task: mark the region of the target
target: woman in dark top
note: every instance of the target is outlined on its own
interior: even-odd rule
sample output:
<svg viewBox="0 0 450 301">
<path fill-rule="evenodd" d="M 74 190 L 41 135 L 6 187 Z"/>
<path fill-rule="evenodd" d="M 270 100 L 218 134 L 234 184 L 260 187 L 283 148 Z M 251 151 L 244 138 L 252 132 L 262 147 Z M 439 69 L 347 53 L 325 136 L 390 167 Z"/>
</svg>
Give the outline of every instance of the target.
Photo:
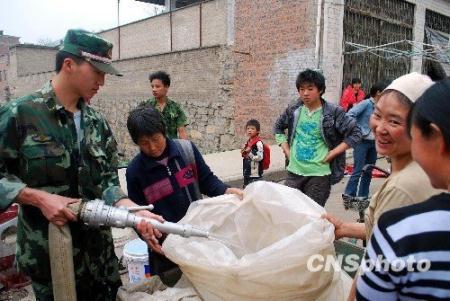
<svg viewBox="0 0 450 301">
<path fill-rule="evenodd" d="M 139 146 L 140 152 L 131 162 L 127 168 L 126 174 L 127 186 L 129 198 L 139 205 L 146 205 L 150 204 L 154 205 L 153 213 L 160 215 L 168 222 L 178 222 L 186 213 L 190 203 L 198 200 L 202 194 L 212 197 L 225 194 L 236 194 L 242 198 L 243 193 L 241 189 L 229 187 L 214 175 L 193 143 L 186 140 L 171 139 L 167 137 L 166 127 L 161 115 L 154 108 L 141 106 L 130 112 L 127 122 L 127 127 L 133 142 Z M 177 266 L 164 256 L 161 249 L 161 244 L 165 237 L 156 231 L 152 232 L 141 223 L 137 228 L 143 239 L 146 240 L 152 251 L 150 257 L 152 272 L 159 275 Z M 184 143 L 190 151 L 186 152 L 182 147 Z"/>
</svg>

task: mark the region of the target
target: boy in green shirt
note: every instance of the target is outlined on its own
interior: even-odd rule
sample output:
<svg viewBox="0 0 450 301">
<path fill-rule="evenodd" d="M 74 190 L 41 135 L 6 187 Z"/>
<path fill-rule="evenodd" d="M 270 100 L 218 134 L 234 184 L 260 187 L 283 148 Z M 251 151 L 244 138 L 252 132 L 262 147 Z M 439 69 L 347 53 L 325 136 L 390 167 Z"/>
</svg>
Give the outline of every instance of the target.
<svg viewBox="0 0 450 301">
<path fill-rule="evenodd" d="M 300 98 L 297 103 L 289 106 L 277 120 L 274 127 L 274 132 L 277 143 L 281 146 L 286 157 L 290 161 L 287 167 L 288 175 L 285 185 L 298 189 L 322 206 L 324 206 L 330 194 L 331 186 L 341 180 L 344 174 L 345 160 L 345 150 L 358 143 L 361 139 L 361 132 L 353 118 L 346 116 L 342 108 L 323 99 L 322 95 L 325 91 L 325 79 L 321 73 L 308 69 L 298 74 L 296 85 Z M 288 128 L 288 137 L 284 132 Z"/>
</svg>

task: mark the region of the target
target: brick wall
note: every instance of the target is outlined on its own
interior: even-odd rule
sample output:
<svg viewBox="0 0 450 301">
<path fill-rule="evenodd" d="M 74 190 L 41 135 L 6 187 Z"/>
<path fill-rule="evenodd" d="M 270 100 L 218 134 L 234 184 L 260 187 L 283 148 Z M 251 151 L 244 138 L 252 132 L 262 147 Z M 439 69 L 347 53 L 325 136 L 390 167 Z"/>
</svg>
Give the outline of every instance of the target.
<svg viewBox="0 0 450 301">
<path fill-rule="evenodd" d="M 261 1 L 255 1 L 237 0 L 235 4 L 235 49 L 236 75 L 234 80 L 235 122 L 237 139 L 242 143 L 245 139 L 244 128 L 247 119 L 256 118 L 261 122 L 261 133 L 263 138 L 272 138 L 271 130 L 274 122 L 280 113 L 288 104 L 296 99 L 297 93 L 295 86 L 295 80 L 299 71 L 308 67 L 314 69 L 315 32 L 315 19 L 316 11 L 312 1 L 301 1 L 291 0 L 279 1 L 275 0 Z"/>
</svg>

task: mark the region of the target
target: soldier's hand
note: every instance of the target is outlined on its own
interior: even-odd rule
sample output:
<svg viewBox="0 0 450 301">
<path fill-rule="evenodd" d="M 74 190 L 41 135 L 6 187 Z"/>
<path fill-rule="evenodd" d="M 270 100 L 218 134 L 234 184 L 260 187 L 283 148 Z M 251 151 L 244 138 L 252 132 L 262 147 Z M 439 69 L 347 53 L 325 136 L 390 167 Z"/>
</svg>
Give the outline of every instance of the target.
<svg viewBox="0 0 450 301">
<path fill-rule="evenodd" d="M 43 201 L 39 207 L 44 216 L 52 223 L 58 226 L 64 226 L 68 221 L 77 221 L 77 215 L 67 206 L 73 203 L 80 201 L 79 199 L 75 199 L 61 196 L 53 194 L 48 194 Z"/>
<path fill-rule="evenodd" d="M 69 221 L 77 221 L 77 216 L 73 211 L 67 207 L 68 205 L 79 201 L 79 199 L 75 199 L 61 196 L 55 194 L 51 194 L 45 191 L 35 189 L 26 187 L 27 188 L 22 189 L 18 196 L 16 198 L 16 202 L 21 204 L 34 206 L 40 209 L 43 215 L 52 223 L 58 226 L 62 226 Z"/>
</svg>

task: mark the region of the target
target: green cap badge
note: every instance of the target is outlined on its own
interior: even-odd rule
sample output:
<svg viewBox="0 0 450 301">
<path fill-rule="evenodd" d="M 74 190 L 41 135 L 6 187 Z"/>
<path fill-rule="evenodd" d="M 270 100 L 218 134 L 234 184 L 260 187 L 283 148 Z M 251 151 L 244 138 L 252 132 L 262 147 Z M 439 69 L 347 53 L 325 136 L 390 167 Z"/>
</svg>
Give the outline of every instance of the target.
<svg viewBox="0 0 450 301">
<path fill-rule="evenodd" d="M 64 39 L 63 45 L 61 46 L 60 51 L 64 51 L 83 58 L 99 70 L 108 74 L 122 76 L 122 74 L 112 66 L 112 43 L 93 33 L 79 29 L 70 29 L 67 33 Z"/>
</svg>

